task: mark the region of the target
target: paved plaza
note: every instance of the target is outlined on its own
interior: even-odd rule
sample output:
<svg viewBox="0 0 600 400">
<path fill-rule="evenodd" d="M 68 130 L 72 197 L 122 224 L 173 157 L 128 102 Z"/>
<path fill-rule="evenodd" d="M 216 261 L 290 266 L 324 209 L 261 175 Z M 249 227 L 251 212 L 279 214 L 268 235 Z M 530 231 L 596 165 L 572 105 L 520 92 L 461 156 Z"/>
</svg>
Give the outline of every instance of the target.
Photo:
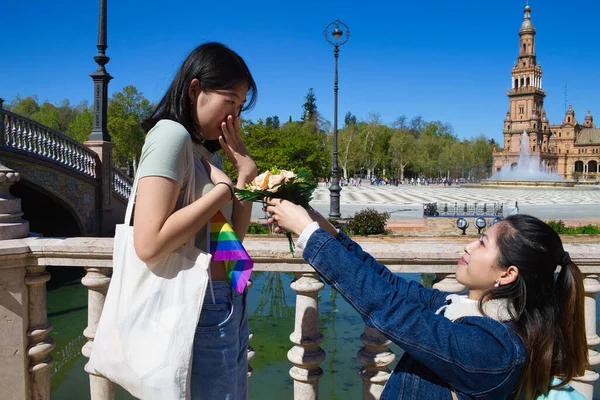
<svg viewBox="0 0 600 400">
<path fill-rule="evenodd" d="M 341 194 L 341 203 L 350 205 L 357 204 L 388 205 L 420 205 L 424 203 L 476 203 L 513 203 L 518 200 L 519 205 L 554 205 L 593 204 L 600 205 L 600 186 L 565 188 L 471 188 L 456 186 L 441 186 L 435 185 L 423 186 L 401 185 L 397 186 L 385 185 L 367 185 L 358 187 L 350 186 L 343 186 Z M 320 185 L 313 196 L 313 203 L 329 203 L 329 188 Z"/>
<path fill-rule="evenodd" d="M 600 186 L 582 186 L 570 188 L 478 188 L 454 186 L 423 186 L 401 185 L 397 186 L 381 185 L 365 185 L 360 187 L 346 186 L 342 188 L 340 209 L 343 218 L 350 217 L 364 208 L 371 207 L 380 212 L 390 212 L 390 220 L 423 220 L 423 203 L 433 202 L 442 203 L 504 203 L 508 208 L 518 202 L 520 213 L 530 214 L 543 219 L 582 220 L 600 220 Z M 329 189 L 321 184 L 315 191 L 311 205 L 323 215 L 329 215 Z M 252 215 L 253 219 L 263 219 L 264 215 L 259 204 L 255 204 Z"/>
</svg>

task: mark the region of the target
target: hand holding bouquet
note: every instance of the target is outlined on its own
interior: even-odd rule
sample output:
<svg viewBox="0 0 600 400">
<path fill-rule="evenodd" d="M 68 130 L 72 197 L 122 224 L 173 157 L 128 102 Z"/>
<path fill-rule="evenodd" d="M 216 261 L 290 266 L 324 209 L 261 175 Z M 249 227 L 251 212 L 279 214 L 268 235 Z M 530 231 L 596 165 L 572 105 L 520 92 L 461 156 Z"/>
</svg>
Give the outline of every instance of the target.
<svg viewBox="0 0 600 400">
<path fill-rule="evenodd" d="M 235 189 L 239 199 L 243 201 L 263 202 L 265 198 L 278 198 L 287 200 L 304 207 L 308 207 L 317 184 L 310 179 L 310 174 L 307 172 L 296 174 L 292 171 L 281 170 L 274 168 L 263 173 L 258 176 L 244 189 Z M 290 231 L 286 235 L 290 244 L 290 250 L 293 255 L 293 241 Z"/>
</svg>

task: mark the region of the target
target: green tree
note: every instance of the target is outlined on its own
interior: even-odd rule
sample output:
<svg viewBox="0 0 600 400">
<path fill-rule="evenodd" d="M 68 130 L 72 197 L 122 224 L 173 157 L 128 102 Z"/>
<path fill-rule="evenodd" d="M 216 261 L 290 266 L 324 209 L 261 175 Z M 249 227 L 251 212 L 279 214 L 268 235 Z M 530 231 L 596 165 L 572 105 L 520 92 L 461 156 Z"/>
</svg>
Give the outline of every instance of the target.
<svg viewBox="0 0 600 400">
<path fill-rule="evenodd" d="M 396 129 L 403 129 L 407 128 L 407 126 L 406 122 L 407 118 L 406 115 L 401 115 L 393 122 L 392 127 Z"/>
<path fill-rule="evenodd" d="M 280 146 L 282 145 L 280 129 L 274 129 L 273 126 L 266 125 L 260 118 L 256 123 L 249 121 L 242 121 L 240 129 L 241 136 L 248 151 L 257 165 L 259 174 L 275 166 L 283 168 L 286 161 L 285 156 L 281 150 Z M 237 172 L 223 154 L 225 172 L 232 177 L 237 177 Z"/>
<path fill-rule="evenodd" d="M 275 116 L 269 117 L 267 117 L 265 121 L 265 125 L 269 126 L 275 129 L 279 129 L 280 127 L 280 121 L 278 116 L 276 114 Z"/>
<path fill-rule="evenodd" d="M 495 145 L 494 141 L 488 141 L 486 137 L 481 135 L 472 140 L 472 155 L 473 167 L 472 174 L 475 179 L 487 178 L 491 173 L 493 162 L 493 149 Z"/>
<path fill-rule="evenodd" d="M 40 107 L 37 100 L 37 95 L 32 96 L 28 96 L 23 99 L 18 95 L 9 103 L 8 110 L 27 118 L 31 118 L 31 115 L 39 111 Z"/>
<path fill-rule="evenodd" d="M 308 125 L 295 123 L 297 124 L 288 124 L 280 130 L 281 141 L 278 152 L 281 152 L 285 159 L 279 167 L 287 169 L 291 169 L 297 172 L 309 171 L 314 178 L 329 176 L 328 172 L 331 161 L 331 156 L 326 147 L 326 135 L 322 132 L 316 132 Z"/>
<path fill-rule="evenodd" d="M 417 149 L 417 141 L 405 127 L 404 129 L 395 129 L 392 134 L 390 140 L 390 146 L 391 164 L 396 170 L 396 175 L 400 180 L 404 180 L 404 172 L 406 167 L 412 163 L 416 163 Z"/>
<path fill-rule="evenodd" d="M 358 154 L 360 150 L 359 145 L 359 131 L 356 117 L 348 112 L 345 118 L 345 125 L 343 129 L 338 132 L 338 160 L 339 166 L 342 170 L 343 176 L 346 180 L 349 176 L 349 170 L 351 169 L 355 170 L 358 166 L 356 165 L 359 158 Z"/>
<path fill-rule="evenodd" d="M 78 141 L 82 143 L 88 140 L 88 139 L 93 127 L 93 113 L 91 109 L 86 107 L 82 109 L 72 122 L 69 124 L 69 128 L 68 130 L 71 137 Z"/>
<path fill-rule="evenodd" d="M 352 124 L 356 125 L 357 123 L 357 119 L 356 115 L 354 115 L 349 111 L 345 114 L 344 121 L 344 127 L 346 127 Z"/>
<path fill-rule="evenodd" d="M 39 108 L 39 110 L 30 115 L 29 118 L 43 125 L 55 130 L 59 131 L 64 132 L 59 122 L 59 112 L 57 107 L 48 102 L 44 102 Z"/>
<path fill-rule="evenodd" d="M 313 88 L 310 88 L 306 96 L 305 97 L 305 101 L 303 105 L 303 114 L 301 118 L 302 122 L 317 122 L 317 117 L 318 117 L 317 113 L 316 96 L 314 92 Z"/>
</svg>

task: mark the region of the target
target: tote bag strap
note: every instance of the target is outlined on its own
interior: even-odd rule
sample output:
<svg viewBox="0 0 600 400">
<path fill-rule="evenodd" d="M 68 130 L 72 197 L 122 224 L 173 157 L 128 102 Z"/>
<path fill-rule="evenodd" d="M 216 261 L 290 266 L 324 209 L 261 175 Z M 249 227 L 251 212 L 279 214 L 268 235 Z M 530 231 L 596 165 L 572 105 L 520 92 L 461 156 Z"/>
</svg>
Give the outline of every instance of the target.
<svg viewBox="0 0 600 400">
<path fill-rule="evenodd" d="M 190 171 L 185 193 L 184 196 L 184 201 L 182 207 L 189 205 L 195 201 L 195 164 L 193 150 L 191 142 L 189 143 L 188 149 L 190 164 L 189 171 Z M 128 202 L 125 215 L 124 225 L 130 225 L 137 192 L 137 188 L 139 180 L 139 167 L 134 180 L 134 181 Z M 186 246 L 194 245 L 195 239 L 195 234 L 186 242 Z"/>
</svg>

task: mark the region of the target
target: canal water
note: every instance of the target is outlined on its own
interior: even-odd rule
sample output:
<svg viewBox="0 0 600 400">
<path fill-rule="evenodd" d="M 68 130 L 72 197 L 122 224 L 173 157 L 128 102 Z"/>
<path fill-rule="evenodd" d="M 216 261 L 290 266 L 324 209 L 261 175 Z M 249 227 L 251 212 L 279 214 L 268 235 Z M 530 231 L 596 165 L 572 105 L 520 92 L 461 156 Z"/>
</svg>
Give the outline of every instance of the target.
<svg viewBox="0 0 600 400">
<path fill-rule="evenodd" d="M 295 306 L 295 292 L 289 287 L 294 277 L 291 273 L 263 272 L 253 272 L 253 284 L 248 296 L 250 330 L 254 334 L 250 345 L 256 350 L 256 357 L 250 362 L 253 372 L 250 382 L 250 399 L 272 400 L 293 399 L 293 381 L 289 375 L 291 365 L 286 356 L 292 344 L 288 338 L 294 329 Z M 51 396 L 52 400 L 89 399 L 89 379 L 83 368 L 87 360 L 80 352 L 86 341 L 82 333 L 87 325 L 87 289 L 80 283 L 80 277 L 48 282 L 48 318 L 53 327 L 51 334 L 57 345 L 52 354 L 54 362 L 51 372 Z M 362 381 L 358 374 L 361 365 L 357 360 L 357 353 L 363 345 L 359 339 L 364 329 L 364 324 L 358 313 L 347 304 L 336 291 L 327 285 L 319 293 L 320 326 L 325 340 L 319 345 L 326 353 L 326 359 L 321 364 L 324 373 L 319 383 L 319 395 L 321 399 L 342 400 L 362 400 Z M 407 279 L 416 280 L 424 279 L 426 285 L 431 282 L 431 275 L 403 274 Z M 124 390 L 117 388 L 116 400 L 135 399 Z M 393 345 L 389 348 L 394 352 L 398 361 L 403 352 L 399 347 Z M 600 393 L 600 384 L 596 384 L 595 394 Z"/>
</svg>

